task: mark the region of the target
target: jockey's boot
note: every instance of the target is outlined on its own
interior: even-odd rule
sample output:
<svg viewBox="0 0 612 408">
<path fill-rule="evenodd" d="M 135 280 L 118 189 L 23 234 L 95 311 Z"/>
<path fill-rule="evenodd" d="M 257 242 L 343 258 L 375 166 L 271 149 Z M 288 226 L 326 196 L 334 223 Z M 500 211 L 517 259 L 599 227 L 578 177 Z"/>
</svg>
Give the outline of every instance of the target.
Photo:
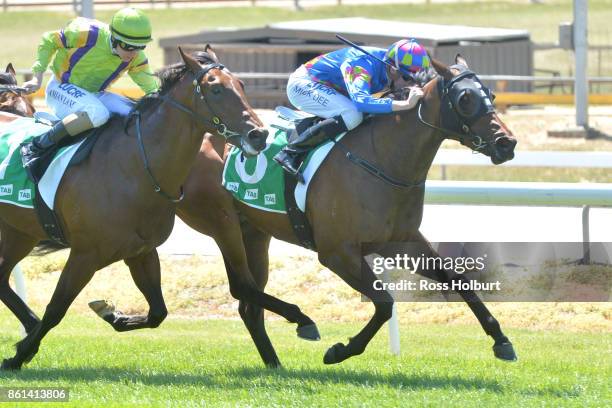
<svg viewBox="0 0 612 408">
<path fill-rule="evenodd" d="M 53 127 L 45 133 L 32 139 L 31 143 L 25 144 L 22 148 L 22 158 L 24 167 L 31 167 L 37 159 L 44 155 L 44 153 L 48 151 L 63 139 L 65 136 L 70 136 L 62 120 L 53 125 Z"/>
<path fill-rule="evenodd" d="M 33 166 L 39 158 L 55 146 L 62 140 L 67 137 L 76 135 L 93 127 L 93 125 L 87 113 L 83 112 L 78 112 L 67 116 L 62 120 L 54 124 L 50 130 L 40 136 L 33 138 L 31 142 L 21 146 L 22 159 L 24 167 L 29 168 Z"/>
<path fill-rule="evenodd" d="M 273 159 L 281 165 L 285 171 L 297 178 L 299 182 L 304 183 L 304 178 L 300 172 L 300 168 L 306 153 L 314 147 L 348 130 L 341 116 L 325 119 L 318 122 L 305 130 L 294 140 L 286 145 Z"/>
</svg>

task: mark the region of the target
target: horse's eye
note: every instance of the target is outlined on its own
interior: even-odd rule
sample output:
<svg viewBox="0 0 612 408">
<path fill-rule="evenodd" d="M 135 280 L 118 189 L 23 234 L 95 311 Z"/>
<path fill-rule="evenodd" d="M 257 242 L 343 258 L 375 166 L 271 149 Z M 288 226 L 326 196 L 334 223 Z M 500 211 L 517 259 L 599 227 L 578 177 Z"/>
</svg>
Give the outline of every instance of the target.
<svg viewBox="0 0 612 408">
<path fill-rule="evenodd" d="M 456 108 L 462 116 L 466 117 L 470 117 L 477 113 L 479 106 L 479 98 L 474 98 L 474 94 L 468 89 L 461 91 L 461 92 L 457 100 Z"/>
</svg>

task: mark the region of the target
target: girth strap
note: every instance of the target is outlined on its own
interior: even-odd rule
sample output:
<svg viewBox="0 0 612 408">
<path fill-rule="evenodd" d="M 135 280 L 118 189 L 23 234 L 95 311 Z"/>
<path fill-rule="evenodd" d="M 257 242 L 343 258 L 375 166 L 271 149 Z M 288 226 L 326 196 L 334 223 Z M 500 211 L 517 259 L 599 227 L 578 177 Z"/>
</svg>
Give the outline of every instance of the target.
<svg viewBox="0 0 612 408">
<path fill-rule="evenodd" d="M 296 202 L 294 192 L 297 182 L 296 178 L 284 173 L 284 180 L 285 184 L 284 195 L 287 214 L 291 225 L 295 234 L 299 241 L 301 246 L 315 251 L 317 251 L 312 228 L 304 212 L 300 210 Z"/>
</svg>

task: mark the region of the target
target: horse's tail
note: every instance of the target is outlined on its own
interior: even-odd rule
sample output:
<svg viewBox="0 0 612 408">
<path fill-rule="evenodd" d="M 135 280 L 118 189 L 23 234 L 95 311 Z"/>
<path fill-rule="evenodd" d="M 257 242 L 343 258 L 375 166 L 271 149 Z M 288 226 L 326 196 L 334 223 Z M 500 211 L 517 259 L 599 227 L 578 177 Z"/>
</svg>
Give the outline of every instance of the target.
<svg viewBox="0 0 612 408">
<path fill-rule="evenodd" d="M 42 256 L 59 251 L 59 250 L 66 249 L 67 247 L 54 241 L 50 240 L 41 240 L 37 245 L 32 252 L 32 255 L 37 256 Z"/>
</svg>

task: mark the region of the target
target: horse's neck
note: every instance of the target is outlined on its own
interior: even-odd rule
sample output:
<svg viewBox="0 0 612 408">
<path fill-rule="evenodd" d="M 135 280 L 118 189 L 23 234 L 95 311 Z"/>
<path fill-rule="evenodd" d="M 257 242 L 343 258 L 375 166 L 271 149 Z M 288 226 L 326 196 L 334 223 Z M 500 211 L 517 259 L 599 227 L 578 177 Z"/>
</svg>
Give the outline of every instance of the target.
<svg viewBox="0 0 612 408">
<path fill-rule="evenodd" d="M 375 156 L 375 161 L 391 175 L 407 183 L 418 183 L 424 181 L 438 149 L 441 145 L 442 139 L 436 135 L 434 130 L 419 124 L 416 111 L 400 113 L 378 118 L 380 124 L 374 124 L 371 135 L 372 150 Z"/>
<path fill-rule="evenodd" d="M 141 122 L 141 129 L 143 142 L 151 169 L 162 189 L 169 191 L 176 191 L 185 180 L 200 148 L 205 131 L 200 123 L 195 123 L 190 115 L 177 109 L 168 102 L 164 102 L 156 108 L 144 113 Z M 132 132 L 137 133 L 134 126 Z"/>
</svg>

